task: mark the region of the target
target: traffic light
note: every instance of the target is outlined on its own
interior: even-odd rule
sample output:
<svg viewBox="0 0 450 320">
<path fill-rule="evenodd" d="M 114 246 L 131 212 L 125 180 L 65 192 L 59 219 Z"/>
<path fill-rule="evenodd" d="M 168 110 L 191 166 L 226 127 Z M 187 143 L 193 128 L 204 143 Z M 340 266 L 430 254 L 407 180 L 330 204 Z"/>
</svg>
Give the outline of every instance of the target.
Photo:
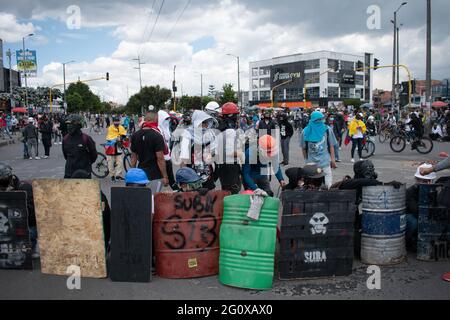
<svg viewBox="0 0 450 320">
<path fill-rule="evenodd" d="M 107 72 L 106 75 L 106 80 L 109 81 L 109 72 Z"/>
<path fill-rule="evenodd" d="M 377 70 L 379 65 L 379 59 L 374 59 L 374 70 Z"/>
</svg>

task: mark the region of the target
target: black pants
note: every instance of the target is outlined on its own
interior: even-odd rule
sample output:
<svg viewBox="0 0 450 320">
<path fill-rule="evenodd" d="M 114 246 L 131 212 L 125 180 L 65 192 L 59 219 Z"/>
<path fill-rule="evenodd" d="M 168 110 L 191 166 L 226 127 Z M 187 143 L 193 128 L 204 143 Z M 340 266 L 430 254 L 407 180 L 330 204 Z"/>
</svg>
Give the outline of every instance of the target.
<svg viewBox="0 0 450 320">
<path fill-rule="evenodd" d="M 440 139 L 440 135 L 438 134 L 430 134 L 429 137 L 434 141 L 436 141 L 439 137 Z"/>
<path fill-rule="evenodd" d="M 286 166 L 287 165 L 289 164 L 289 160 L 290 142 L 290 137 L 288 137 L 284 139 L 281 139 L 281 145 L 283 157 L 283 162 Z"/>
<path fill-rule="evenodd" d="M 241 166 L 238 164 L 223 164 L 218 167 L 218 174 L 220 181 L 222 190 L 231 192 L 231 194 L 238 194 L 241 190 L 242 185 L 241 178 Z"/>
<path fill-rule="evenodd" d="M 44 147 L 45 156 L 50 156 L 51 139 L 49 140 L 45 139 L 45 141 L 43 138 L 42 142 Z"/>
<path fill-rule="evenodd" d="M 178 187 L 175 180 L 173 170 L 173 166 L 171 160 L 166 160 L 166 169 L 169 181 L 169 184 L 172 190 L 174 191 L 178 190 Z"/>
<path fill-rule="evenodd" d="M 356 139 L 352 138 L 352 145 L 351 156 L 352 160 L 354 157 L 354 153 L 357 146 L 358 148 L 358 153 L 360 160 L 362 157 L 362 148 L 363 138 L 358 138 Z"/>
</svg>

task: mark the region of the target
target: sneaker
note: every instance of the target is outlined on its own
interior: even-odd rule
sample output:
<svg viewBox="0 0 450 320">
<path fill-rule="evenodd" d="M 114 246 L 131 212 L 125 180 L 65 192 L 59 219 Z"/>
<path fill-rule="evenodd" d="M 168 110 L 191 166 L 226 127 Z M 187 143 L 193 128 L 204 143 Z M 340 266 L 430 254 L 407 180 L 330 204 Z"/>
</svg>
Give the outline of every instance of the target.
<svg viewBox="0 0 450 320">
<path fill-rule="evenodd" d="M 33 157 L 29 157 L 29 160 L 33 160 Z"/>
<path fill-rule="evenodd" d="M 341 162 L 341 160 L 337 159 L 338 160 L 334 160 L 337 162 Z"/>
<path fill-rule="evenodd" d="M 359 161 L 364 161 L 364 159 L 360 158 Z"/>
<path fill-rule="evenodd" d="M 62 142 L 59 142 L 59 145 L 62 145 Z"/>
<path fill-rule="evenodd" d="M 47 156 L 43 156 L 43 159 L 48 159 L 50 157 Z"/>
<path fill-rule="evenodd" d="M 54 145 L 58 145 L 58 142 L 54 142 Z"/>
<path fill-rule="evenodd" d="M 351 159 L 351 163 L 354 163 L 356 161 L 353 159 Z"/>
<path fill-rule="evenodd" d="M 38 160 L 42 159 L 38 156 L 34 158 L 36 159 L 34 160 Z"/>
<path fill-rule="evenodd" d="M 343 150 L 342 149 L 342 147 L 339 147 L 339 151 Z"/>
</svg>

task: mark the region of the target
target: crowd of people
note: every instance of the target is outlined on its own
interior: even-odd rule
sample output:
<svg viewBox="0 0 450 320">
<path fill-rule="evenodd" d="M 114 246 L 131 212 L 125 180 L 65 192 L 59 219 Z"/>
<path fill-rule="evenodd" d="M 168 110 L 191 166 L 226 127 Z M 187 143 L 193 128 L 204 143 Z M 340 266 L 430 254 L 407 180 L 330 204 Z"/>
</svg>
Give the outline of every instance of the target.
<svg viewBox="0 0 450 320">
<path fill-rule="evenodd" d="M 290 112 L 270 109 L 242 112 L 235 103 L 230 102 L 220 106 L 214 102 L 207 105 L 205 110 L 186 111 L 181 117 L 169 110 L 151 111 L 142 117 L 132 116 L 73 114 L 66 116 L 45 115 L 28 118 L 22 129 L 24 148 L 24 157 L 28 159 L 39 159 L 38 141 L 43 142 L 45 158 L 49 157 L 52 144 L 61 144 L 66 161 L 64 178 L 91 178 L 92 164 L 96 161 L 98 152 L 95 141 L 86 132 L 92 122 L 100 131 L 105 124 L 105 146 L 111 181 L 125 180 L 127 186 L 149 187 L 154 195 L 167 186 L 175 192 L 186 191 L 196 191 L 205 192 L 219 188 L 234 194 L 249 192 L 278 197 L 271 183 L 274 176 L 279 185 L 278 192 L 282 190 L 357 190 L 358 205 L 362 200 L 362 187 L 385 184 L 397 186 L 402 183 L 394 181 L 386 183 L 379 181 L 373 163 L 361 157 L 361 142 L 365 134 L 376 134 L 382 122 L 394 125 L 400 125 L 392 112 L 383 117 L 377 112 L 361 109 L 349 110 L 301 110 Z M 418 190 L 416 185 L 407 190 L 408 208 L 407 229 L 408 245 L 413 248 L 417 235 Z M 337 182 L 333 181 L 333 171 L 337 166 L 342 143 L 352 142 L 351 154 L 354 176 Z M 0 164 L 0 190 L 25 190 L 32 195 L 31 185 L 20 181 L 7 164 Z M 448 158 L 436 166 L 426 165 L 419 167 L 415 176 L 418 184 L 436 182 L 436 172 L 450 167 Z M 281 169 L 290 164 L 290 141 L 298 129 L 300 139 L 294 144 L 302 151 L 305 161 L 304 166 Z M 131 154 L 131 170 L 124 174 L 122 152 L 125 142 L 129 143 Z M 413 112 L 403 118 L 411 130 L 423 132 L 417 125 L 420 116 Z M 37 235 L 31 228 L 35 225 L 33 208 L 29 208 L 32 243 L 36 243 Z M 104 213 L 104 223 L 105 233 L 109 234 L 108 213 Z M 449 119 L 448 110 L 443 119 Z M 358 149 L 358 159 L 353 157 Z M 179 168 L 174 175 L 174 167 Z M 34 253 L 38 256 L 37 248 Z"/>
</svg>

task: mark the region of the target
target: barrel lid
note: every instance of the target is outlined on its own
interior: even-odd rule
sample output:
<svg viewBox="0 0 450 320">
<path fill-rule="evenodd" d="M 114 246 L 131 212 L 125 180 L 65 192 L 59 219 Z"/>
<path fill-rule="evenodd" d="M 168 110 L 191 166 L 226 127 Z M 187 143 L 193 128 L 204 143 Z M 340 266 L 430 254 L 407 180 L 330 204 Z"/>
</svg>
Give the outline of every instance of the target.
<svg viewBox="0 0 450 320">
<path fill-rule="evenodd" d="M 362 210 L 367 212 L 371 212 L 388 213 L 393 213 L 403 211 L 405 211 L 407 207 L 405 205 L 405 207 L 393 209 L 373 209 L 364 208 L 363 206 Z"/>
</svg>

